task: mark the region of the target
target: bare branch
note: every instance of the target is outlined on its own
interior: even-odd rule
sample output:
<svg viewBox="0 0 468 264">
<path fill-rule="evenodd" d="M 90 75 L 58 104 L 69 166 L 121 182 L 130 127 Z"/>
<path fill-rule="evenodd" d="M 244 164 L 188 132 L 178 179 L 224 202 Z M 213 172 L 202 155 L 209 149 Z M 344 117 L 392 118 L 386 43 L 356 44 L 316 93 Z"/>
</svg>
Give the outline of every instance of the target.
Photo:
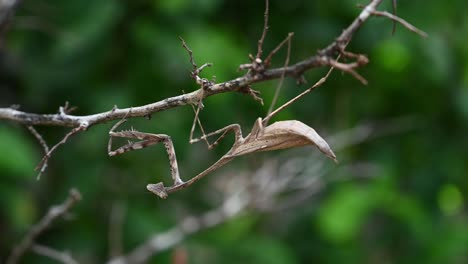
<svg viewBox="0 0 468 264">
<path fill-rule="evenodd" d="M 37 237 L 43 233 L 46 229 L 50 227 L 57 218 L 61 217 L 71 209 L 77 202 L 81 200 L 81 195 L 77 189 L 71 189 L 67 198 L 63 203 L 59 205 L 53 206 L 49 209 L 47 213 L 37 224 L 32 227 L 22 240 L 13 250 L 11 254 L 7 260 L 6 264 L 13 264 L 18 263 L 22 256 L 30 249 Z"/>
<path fill-rule="evenodd" d="M 325 48 L 321 50 L 315 55 L 286 67 L 282 67 L 266 70 L 260 73 L 249 74 L 224 82 L 209 85 L 205 90 L 199 89 L 193 92 L 172 97 L 146 105 L 134 107 L 128 117 L 142 117 L 149 116 L 154 113 L 189 104 L 197 104 L 199 100 L 216 94 L 237 91 L 241 91 L 252 84 L 280 78 L 283 76 L 297 78 L 301 77 L 305 71 L 315 68 L 330 65 L 330 60 L 343 52 L 355 33 L 361 26 L 373 13 L 382 0 L 373 0 L 364 8 L 358 16 L 341 34 L 336 40 Z M 107 121 L 121 119 L 127 114 L 130 108 L 119 109 L 116 107 L 106 112 L 83 116 L 78 116 L 60 113 L 56 114 L 42 114 L 29 113 L 10 108 L 0 108 L 0 120 L 7 120 L 27 125 L 44 125 L 74 127 L 83 126 L 90 127 L 96 124 L 102 123 Z"/>
<path fill-rule="evenodd" d="M 35 169 L 35 170 L 39 170 L 39 172 L 36 179 L 40 179 L 41 174 L 44 173 L 48 165 L 48 161 L 50 158 L 53 152 L 61 145 L 66 143 L 69 137 L 78 133 L 78 132 L 86 130 L 88 128 L 85 126 L 81 126 L 74 128 L 64 136 L 64 138 L 56 144 L 45 154 L 43 158 L 40 162 Z"/>
<path fill-rule="evenodd" d="M 374 10 L 376 11 L 372 11 L 372 15 L 376 16 L 380 16 L 388 18 L 394 21 L 399 23 L 409 30 L 419 35 L 424 38 L 428 38 L 428 34 L 414 26 L 405 20 L 401 18 L 386 11 L 380 11 Z"/>
<path fill-rule="evenodd" d="M 201 85 L 205 85 L 205 83 L 203 83 L 201 78 L 198 76 L 205 67 L 210 67 L 213 65 L 210 63 L 206 63 L 199 67 L 197 65 L 195 61 L 193 56 L 193 52 L 188 46 L 183 38 L 179 36 L 180 41 L 181 40 L 183 48 L 188 52 L 189 58 L 190 63 L 192 64 L 193 70 L 191 73 L 191 79 L 192 77 L 195 81 L 196 79 L 197 84 Z"/>
<path fill-rule="evenodd" d="M 44 150 L 44 154 L 47 155 L 49 152 L 49 148 L 42 136 L 37 132 L 33 126 L 27 126 L 28 130 L 34 135 L 39 142 L 41 146 L 42 146 Z M 42 173 L 46 169 L 47 165 L 47 163 L 46 161 L 43 165 L 43 166 L 37 176 L 37 180 L 39 180 Z"/>
<path fill-rule="evenodd" d="M 226 199 L 221 206 L 196 217 L 192 216 L 187 217 L 181 221 L 174 227 L 165 232 L 153 235 L 146 241 L 126 255 L 118 257 L 109 261 L 108 264 L 122 264 L 126 263 L 130 264 L 144 263 L 152 256 L 158 253 L 173 247 L 182 241 L 188 236 L 203 230 L 216 226 L 237 215 L 245 209 L 249 202 L 247 198 L 239 192 Z"/>
<path fill-rule="evenodd" d="M 65 264 L 78 264 L 78 262 L 74 259 L 72 257 L 68 252 L 61 252 L 56 250 L 52 248 L 37 244 L 34 244 L 31 248 L 31 250 L 35 253 L 39 255 L 45 256 L 52 259 Z"/>
<path fill-rule="evenodd" d="M 42 137 L 33 126 L 27 126 L 28 130 L 34 135 L 39 142 L 42 147 L 43 147 L 44 151 L 44 153 L 48 153 L 49 152 L 49 148 L 46 143 Z"/>
<path fill-rule="evenodd" d="M 60 106 L 59 109 L 59 113 L 63 115 L 69 114 L 77 109 L 78 108 L 74 106 L 70 106 L 69 102 L 67 101 L 66 101 L 64 106 Z"/>
<path fill-rule="evenodd" d="M 193 56 L 193 52 L 192 51 L 187 45 L 185 41 L 182 37 L 179 36 L 180 41 L 181 39 L 182 45 L 186 51 L 187 51 L 189 55 L 190 63 L 192 64 L 194 72 L 195 71 L 197 70 L 197 65 L 194 60 Z"/>
<path fill-rule="evenodd" d="M 347 64 L 345 63 L 341 63 L 335 60 L 331 60 L 330 59 L 329 64 L 335 68 L 348 73 L 354 77 L 358 80 L 364 85 L 366 85 L 368 84 L 367 80 L 354 70 L 354 68 L 356 68 L 358 64 L 358 63 L 355 62 Z"/>
<path fill-rule="evenodd" d="M 359 15 L 342 33 L 335 41 L 324 49 L 319 51 L 318 54 L 289 66 L 290 50 L 290 44 L 292 33 L 267 56 L 266 62 L 270 63 L 271 58 L 284 44 L 288 42 L 288 51 L 284 66 L 276 69 L 267 69 L 268 65 L 261 61 L 262 48 L 268 27 L 269 3 L 267 0 L 264 15 L 264 29 L 258 44 L 258 51 L 256 59 L 251 56 L 252 61 L 249 70 L 245 75 L 223 83 L 215 83 L 199 76 L 200 72 L 211 64 L 207 63 L 198 68 L 194 60 L 192 51 L 181 37 L 182 45 L 188 53 L 193 69 L 191 76 L 201 88 L 191 93 L 169 98 L 147 105 L 122 109 L 118 109 L 115 105 L 110 111 L 84 116 L 75 116 L 70 114 L 71 110 L 67 102 L 64 107 L 60 107 L 58 114 L 44 115 L 23 112 L 13 108 L 0 108 L 0 118 L 28 125 L 49 125 L 73 127 L 71 131 L 65 135 L 63 139 L 50 149 L 46 153 L 35 170 L 39 170 L 38 177 L 46 170 L 51 154 L 71 136 L 93 125 L 125 117 L 149 116 L 153 113 L 188 104 L 198 105 L 191 131 L 191 137 L 197 122 L 202 129 L 198 115 L 202 106 L 202 100 L 206 97 L 220 93 L 235 91 L 248 94 L 257 100 L 262 101 L 257 92 L 251 88 L 252 84 L 278 78 L 280 79 L 273 101 L 272 108 L 276 100 L 285 77 L 292 77 L 302 80 L 304 72 L 310 69 L 323 66 L 331 66 L 342 71 L 349 73 L 364 84 L 368 82 L 355 70 L 369 62 L 365 56 L 346 51 L 346 47 L 359 27 L 372 15 L 379 15 L 388 17 L 392 19 L 397 19 L 397 17 L 385 12 L 380 12 L 375 9 L 383 0 L 373 0 L 363 9 Z M 263 121 L 264 126 L 271 117 L 325 81 L 331 71 L 315 85 L 291 100 L 281 107 L 270 113 Z M 120 148 L 122 150 L 128 150 L 147 146 L 146 141 L 135 144 L 130 144 Z M 335 58 L 342 55 L 355 61 L 348 63 L 341 63 Z M 135 137 L 139 136 L 146 137 L 143 133 L 133 131 L 126 134 Z M 151 187 L 151 191 L 159 192 L 161 186 L 157 184 Z M 36 130 L 35 135 L 43 146 L 47 146 L 43 140 L 41 141 Z M 171 145 L 170 137 L 165 136 L 164 143 Z M 162 140 L 152 135 L 151 137 L 159 139 L 150 141 L 153 143 Z M 328 156 L 336 160 L 335 156 L 327 152 Z M 174 181 L 178 183 L 182 182 L 177 176 Z M 227 159 L 220 163 L 227 163 Z M 210 146 L 205 136 L 206 143 Z"/>
<path fill-rule="evenodd" d="M 287 43 L 290 43 L 291 39 L 294 35 L 293 31 L 292 33 L 291 31 L 286 38 L 274 49 L 268 54 L 264 61 L 265 64 L 268 65 L 271 63 L 271 60 L 274 55 Z M 287 66 L 286 64 L 283 68 Z"/>
<path fill-rule="evenodd" d="M 261 36 L 258 42 L 257 52 L 256 59 L 261 59 L 261 58 L 263 51 L 263 44 L 267 33 L 268 27 L 269 9 L 269 0 L 265 0 L 265 4 L 264 21 L 263 31 Z"/>
</svg>

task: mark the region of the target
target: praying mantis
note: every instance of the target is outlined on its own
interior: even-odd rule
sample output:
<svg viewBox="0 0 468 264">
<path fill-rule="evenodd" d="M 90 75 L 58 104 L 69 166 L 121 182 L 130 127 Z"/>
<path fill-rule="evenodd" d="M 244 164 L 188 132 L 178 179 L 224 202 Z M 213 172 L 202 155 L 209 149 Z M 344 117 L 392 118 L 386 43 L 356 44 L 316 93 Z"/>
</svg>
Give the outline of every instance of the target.
<svg viewBox="0 0 468 264">
<path fill-rule="evenodd" d="M 321 78 L 317 83 L 263 118 L 256 119 L 251 131 L 247 136 L 243 137 L 240 124 L 232 124 L 210 133 L 205 134 L 201 125 L 198 115 L 200 108 L 200 104 L 195 112 L 195 116 L 190 135 L 190 143 L 194 143 L 205 139 L 210 149 L 213 147 L 231 131 L 235 134 L 235 141 L 231 149 L 212 165 L 197 175 L 187 181 L 183 181 L 180 177 L 176 155 L 173 143 L 170 136 L 163 134 L 154 134 L 141 132 L 134 130 L 120 131 L 116 132 L 115 129 L 126 121 L 125 117 L 113 126 L 109 132 L 110 137 L 108 147 L 108 155 L 111 156 L 122 154 L 128 151 L 141 149 L 159 143 L 163 143 L 169 158 L 170 169 L 173 182 L 172 186 L 166 187 L 162 182 L 147 185 L 147 190 L 164 199 L 168 197 L 168 194 L 185 188 L 193 184 L 208 174 L 225 165 L 237 157 L 257 152 L 277 150 L 309 145 L 314 145 L 323 153 L 328 157 L 337 162 L 336 156 L 327 143 L 314 129 L 299 121 L 295 120 L 278 121 L 268 126 L 268 121 L 277 113 L 324 82 L 328 77 L 333 69 L 332 67 L 328 72 L 325 77 Z M 141 140 L 137 142 L 130 142 L 120 147 L 115 150 L 111 150 L 112 140 L 113 137 L 127 138 Z M 203 133 L 202 137 L 193 140 L 193 131 L 197 121 Z M 212 145 L 207 141 L 207 137 L 221 134 Z"/>
</svg>

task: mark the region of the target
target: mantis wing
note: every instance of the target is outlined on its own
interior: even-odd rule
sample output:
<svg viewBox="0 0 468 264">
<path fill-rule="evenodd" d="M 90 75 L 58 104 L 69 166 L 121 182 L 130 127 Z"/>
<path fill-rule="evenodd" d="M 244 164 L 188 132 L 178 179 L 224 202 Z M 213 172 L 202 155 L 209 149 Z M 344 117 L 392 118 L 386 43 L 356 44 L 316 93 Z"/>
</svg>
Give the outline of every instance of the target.
<svg viewBox="0 0 468 264">
<path fill-rule="evenodd" d="M 233 151 L 233 155 L 238 156 L 260 151 L 266 151 L 290 148 L 308 145 L 315 145 L 323 154 L 337 162 L 336 156 L 327 143 L 315 130 L 301 122 L 296 120 L 288 120 L 286 121 L 279 121 L 265 127 L 257 134 L 249 134 L 245 139 L 244 144 L 240 145 Z"/>
</svg>

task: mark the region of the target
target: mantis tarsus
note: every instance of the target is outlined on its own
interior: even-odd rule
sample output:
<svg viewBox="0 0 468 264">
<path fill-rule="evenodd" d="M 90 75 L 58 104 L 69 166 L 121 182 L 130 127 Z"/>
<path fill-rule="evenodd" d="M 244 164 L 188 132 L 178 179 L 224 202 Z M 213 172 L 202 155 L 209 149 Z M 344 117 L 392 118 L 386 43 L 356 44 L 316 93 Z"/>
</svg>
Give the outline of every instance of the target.
<svg viewBox="0 0 468 264">
<path fill-rule="evenodd" d="M 308 145 L 314 145 L 328 157 L 332 159 L 336 162 L 336 157 L 327 143 L 315 130 L 301 122 L 296 120 L 278 121 L 268 126 L 268 122 L 271 117 L 310 91 L 323 83 L 332 71 L 331 68 L 326 76 L 319 80 L 316 84 L 283 105 L 265 117 L 264 119 L 258 118 L 254 124 L 251 132 L 244 138 L 239 124 L 232 124 L 213 132 L 204 135 L 197 139 L 192 139 L 193 128 L 196 122 L 200 123 L 198 118 L 198 114 L 200 107 L 196 110 L 194 122 L 191 135 L 190 144 L 201 140 L 205 140 L 210 148 L 218 143 L 228 132 L 233 131 L 235 136 L 235 141 L 230 150 L 211 166 L 189 180 L 184 182 L 180 177 L 176 155 L 170 136 L 163 134 L 155 134 L 145 133 L 133 130 L 115 132 L 114 130 L 120 125 L 126 121 L 125 118 L 115 124 L 109 132 L 110 138 L 108 146 L 108 152 L 109 156 L 119 155 L 131 150 L 141 149 L 161 142 L 165 145 L 169 158 L 173 185 L 166 188 L 162 182 L 147 185 L 147 189 L 162 198 L 167 198 L 168 194 L 187 187 L 191 185 L 213 171 L 228 163 L 236 157 L 252 153 L 263 151 L 267 151 L 290 148 Z M 118 137 L 142 140 L 137 142 L 130 142 L 113 151 L 111 151 L 112 137 Z M 208 144 L 207 137 L 222 134 L 213 144 Z"/>
</svg>

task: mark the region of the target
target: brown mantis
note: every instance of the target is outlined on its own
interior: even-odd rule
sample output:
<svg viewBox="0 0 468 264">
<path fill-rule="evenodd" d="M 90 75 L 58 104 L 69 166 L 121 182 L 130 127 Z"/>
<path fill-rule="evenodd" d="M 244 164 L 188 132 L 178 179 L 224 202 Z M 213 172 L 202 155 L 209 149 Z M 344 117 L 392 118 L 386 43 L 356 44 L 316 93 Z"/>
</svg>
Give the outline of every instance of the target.
<svg viewBox="0 0 468 264">
<path fill-rule="evenodd" d="M 187 187 L 191 185 L 213 171 L 228 163 L 236 157 L 256 152 L 276 150 L 296 147 L 308 145 L 314 145 L 328 157 L 332 159 L 336 162 L 336 157 L 327 143 L 315 130 L 301 122 L 296 120 L 279 121 L 269 125 L 267 124 L 271 117 L 310 91 L 323 83 L 329 76 L 333 68 L 328 71 L 325 77 L 321 78 L 317 83 L 263 118 L 258 118 L 255 122 L 251 132 L 244 138 L 242 134 L 240 124 L 232 124 L 211 133 L 205 134 L 198 119 L 198 115 L 200 107 L 195 111 L 195 117 L 190 137 L 190 143 L 194 143 L 205 139 L 210 149 L 214 146 L 232 130 L 235 136 L 235 141 L 230 150 L 211 166 L 187 181 L 182 180 L 179 173 L 175 150 L 170 136 L 163 134 L 155 134 L 145 133 L 133 130 L 115 132 L 114 130 L 120 125 L 126 121 L 125 118 L 120 121 L 113 126 L 109 133 L 110 137 L 108 147 L 108 152 L 109 156 L 119 155 L 131 150 L 141 149 L 162 142 L 165 146 L 166 150 L 168 154 L 173 182 L 172 186 L 167 187 L 161 182 L 154 184 L 148 184 L 147 189 L 162 198 L 167 198 L 168 194 Z M 111 149 L 112 137 L 118 137 L 142 140 L 137 142 L 130 142 L 113 151 Z M 200 138 L 192 139 L 195 122 L 198 122 L 204 135 Z M 213 144 L 209 144 L 207 138 L 218 134 L 222 134 Z"/>
</svg>

